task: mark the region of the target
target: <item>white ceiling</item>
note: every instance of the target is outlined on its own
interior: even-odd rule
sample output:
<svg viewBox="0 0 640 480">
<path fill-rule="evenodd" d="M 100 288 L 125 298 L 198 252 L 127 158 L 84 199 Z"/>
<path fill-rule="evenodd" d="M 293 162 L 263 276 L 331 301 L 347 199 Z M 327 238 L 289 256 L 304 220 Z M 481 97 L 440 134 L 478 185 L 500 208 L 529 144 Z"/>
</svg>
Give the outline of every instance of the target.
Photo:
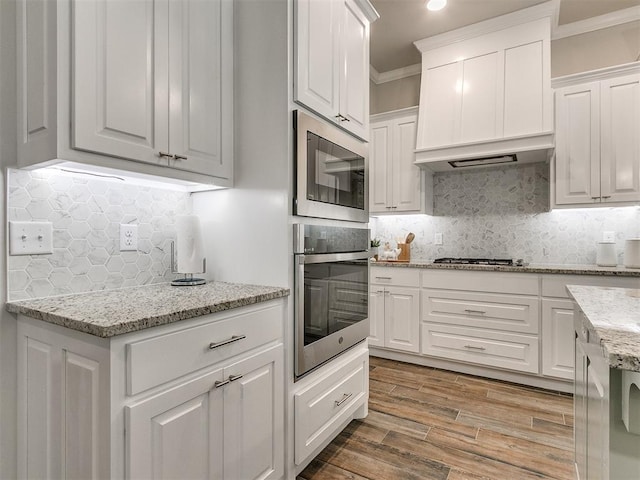
<svg viewBox="0 0 640 480">
<path fill-rule="evenodd" d="M 413 44 L 414 41 L 468 25 L 484 20 L 542 3 L 549 0 L 448 0 L 448 4 L 443 10 L 436 12 L 428 11 L 425 7 L 425 0 L 370 0 L 380 15 L 380 19 L 373 23 L 371 29 L 371 65 L 381 73 L 420 63 L 420 56 Z M 558 24 L 562 25 L 640 5 L 640 0 L 559 0 Z"/>
</svg>

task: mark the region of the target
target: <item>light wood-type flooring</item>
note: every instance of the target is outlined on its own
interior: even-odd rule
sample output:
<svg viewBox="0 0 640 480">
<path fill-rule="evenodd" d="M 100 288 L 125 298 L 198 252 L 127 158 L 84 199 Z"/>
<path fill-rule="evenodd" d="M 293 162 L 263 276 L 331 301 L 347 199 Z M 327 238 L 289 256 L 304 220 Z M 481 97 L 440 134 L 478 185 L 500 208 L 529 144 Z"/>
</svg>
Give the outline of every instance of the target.
<svg viewBox="0 0 640 480">
<path fill-rule="evenodd" d="M 366 419 L 351 422 L 345 430 L 315 458 L 298 478 L 306 480 L 401 480 L 435 479 L 442 480 L 481 480 L 573 479 L 573 417 L 572 396 L 436 369 L 372 357 L 370 363 L 370 389 L 369 414 Z"/>
</svg>

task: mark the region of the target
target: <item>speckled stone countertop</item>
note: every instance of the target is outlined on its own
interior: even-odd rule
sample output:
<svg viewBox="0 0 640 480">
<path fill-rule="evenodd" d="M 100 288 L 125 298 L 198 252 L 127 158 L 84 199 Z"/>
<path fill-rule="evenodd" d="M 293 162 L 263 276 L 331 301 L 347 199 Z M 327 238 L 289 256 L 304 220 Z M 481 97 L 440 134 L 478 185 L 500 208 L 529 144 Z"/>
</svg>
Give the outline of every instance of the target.
<svg viewBox="0 0 640 480">
<path fill-rule="evenodd" d="M 122 289 L 108 290 L 10 302 L 5 305 L 9 312 L 17 313 L 100 337 L 110 337 L 148 328 L 275 299 L 289 295 L 290 291 L 286 288 L 218 282 L 210 282 L 204 285 L 188 287 L 175 287 L 167 283 Z"/>
<path fill-rule="evenodd" d="M 567 289 L 585 314 L 587 325 L 591 335 L 595 334 L 602 346 L 604 354 L 611 367 L 625 370 L 640 371 L 640 289 L 567 285 Z"/>
<path fill-rule="evenodd" d="M 563 265 L 541 264 L 529 264 L 525 266 L 474 265 L 454 264 L 436 264 L 425 261 L 412 261 L 407 263 L 399 262 L 381 262 L 371 262 L 371 266 L 410 268 L 436 269 L 457 270 L 493 271 L 508 272 L 555 274 L 584 275 L 615 276 L 640 277 L 640 269 L 635 268 L 627 268 L 623 266 L 611 267 L 602 267 L 594 265 Z"/>
</svg>

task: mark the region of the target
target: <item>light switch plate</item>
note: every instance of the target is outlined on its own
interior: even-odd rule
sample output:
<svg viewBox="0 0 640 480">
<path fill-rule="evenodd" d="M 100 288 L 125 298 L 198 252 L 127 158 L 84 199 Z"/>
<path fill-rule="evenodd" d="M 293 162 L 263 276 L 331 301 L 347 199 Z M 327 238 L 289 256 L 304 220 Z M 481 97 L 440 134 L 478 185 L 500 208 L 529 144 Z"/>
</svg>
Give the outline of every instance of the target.
<svg viewBox="0 0 640 480">
<path fill-rule="evenodd" d="M 19 255 L 42 254 L 49 254 L 53 253 L 52 242 L 52 223 L 48 222 L 31 222 L 9 221 L 9 254 L 14 256 Z"/>
<path fill-rule="evenodd" d="M 437 245 L 443 245 L 443 233 L 435 233 L 434 240 L 434 244 Z"/>
</svg>

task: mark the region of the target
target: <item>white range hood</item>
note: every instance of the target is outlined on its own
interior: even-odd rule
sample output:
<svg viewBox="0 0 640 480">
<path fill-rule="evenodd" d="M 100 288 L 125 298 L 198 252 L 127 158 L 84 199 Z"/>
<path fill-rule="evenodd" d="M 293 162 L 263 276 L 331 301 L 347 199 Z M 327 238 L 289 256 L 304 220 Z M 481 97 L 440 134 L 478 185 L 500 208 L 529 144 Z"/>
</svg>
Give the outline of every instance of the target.
<svg viewBox="0 0 640 480">
<path fill-rule="evenodd" d="M 505 164 L 517 164 L 547 161 L 553 153 L 554 144 L 552 92 L 550 78 L 550 41 L 551 19 L 555 7 L 552 1 L 466 27 L 415 42 L 422 55 L 422 73 L 415 164 L 433 171 L 447 171 Z"/>
</svg>

